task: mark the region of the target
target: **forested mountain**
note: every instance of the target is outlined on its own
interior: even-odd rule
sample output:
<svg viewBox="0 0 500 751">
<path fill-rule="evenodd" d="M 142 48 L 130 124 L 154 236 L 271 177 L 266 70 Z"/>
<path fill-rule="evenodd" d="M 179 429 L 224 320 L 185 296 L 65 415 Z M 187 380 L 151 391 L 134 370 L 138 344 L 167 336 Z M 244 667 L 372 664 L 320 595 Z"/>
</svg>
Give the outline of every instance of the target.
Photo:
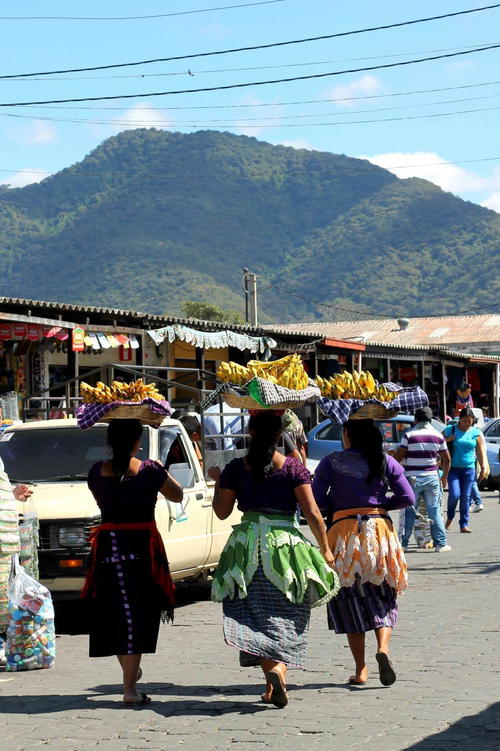
<svg viewBox="0 0 500 751">
<path fill-rule="evenodd" d="M 36 185 L 0 191 L 1 295 L 129 308 L 151 312 L 180 314 L 183 300 L 210 301 L 225 308 L 242 309 L 241 270 L 246 265 L 259 276 L 259 306 L 263 319 L 283 321 L 343 317 L 320 303 L 365 309 L 375 313 L 420 315 L 475 307 L 488 299 L 498 299 L 500 285 L 496 271 L 500 247 L 500 215 L 460 199 L 421 179 L 402 180 L 369 162 L 338 155 L 274 146 L 248 137 L 210 131 L 185 134 L 140 128 L 108 139 L 81 162 Z"/>
</svg>

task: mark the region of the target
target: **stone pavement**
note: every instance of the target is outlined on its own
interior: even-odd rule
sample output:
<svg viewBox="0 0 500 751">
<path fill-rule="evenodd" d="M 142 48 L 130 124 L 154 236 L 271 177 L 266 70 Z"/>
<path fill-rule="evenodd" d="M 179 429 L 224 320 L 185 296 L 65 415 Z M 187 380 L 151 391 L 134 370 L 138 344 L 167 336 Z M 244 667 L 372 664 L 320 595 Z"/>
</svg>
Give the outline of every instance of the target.
<svg viewBox="0 0 500 751">
<path fill-rule="evenodd" d="M 499 601 L 500 565 L 499 555 L 500 507 L 497 493 L 487 493 L 484 513 L 471 515 L 472 535 L 460 535 L 456 525 L 448 535 L 454 551 L 444 555 L 410 548 L 408 555 L 411 577 L 410 589 L 401 601 L 400 622 L 394 634 L 392 655 L 399 674 L 396 685 L 386 689 L 379 684 L 374 656 L 375 640 L 370 634 L 369 651 L 370 680 L 366 687 L 356 688 L 345 685 L 353 667 L 344 637 L 328 633 L 324 608 L 313 612 L 307 671 L 289 671 L 290 705 L 283 711 L 258 703 L 261 686 L 260 671 L 238 668 L 236 651 L 226 646 L 221 635 L 221 606 L 191 597 L 177 611 L 175 625 L 161 628 L 158 654 L 144 657 L 144 688 L 154 699 L 152 706 L 141 709 L 123 708 L 120 702 L 120 673 L 114 659 L 87 659 L 87 636 L 63 634 L 58 640 L 57 666 L 53 670 L 16 674 L 0 674 L 1 747 L 14 751 L 43 747 L 53 751 L 172 749 L 235 751 L 361 749 L 372 751 L 446 751 L 458 748 L 468 751 L 500 751 Z"/>
</svg>

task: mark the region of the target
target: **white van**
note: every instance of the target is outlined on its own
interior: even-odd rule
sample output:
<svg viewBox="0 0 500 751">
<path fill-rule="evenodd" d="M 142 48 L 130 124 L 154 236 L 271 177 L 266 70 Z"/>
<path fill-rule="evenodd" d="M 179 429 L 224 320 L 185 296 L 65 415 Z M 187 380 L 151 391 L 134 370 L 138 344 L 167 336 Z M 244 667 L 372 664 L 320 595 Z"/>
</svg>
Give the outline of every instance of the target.
<svg viewBox="0 0 500 751">
<path fill-rule="evenodd" d="M 109 458 L 106 436 L 107 424 L 98 424 L 85 431 L 79 429 L 74 419 L 29 422 L 7 428 L 0 440 L 0 454 L 12 484 L 24 482 L 32 485 L 34 503 L 40 522 L 39 562 L 40 578 L 58 600 L 77 597 L 82 586 L 90 548 L 89 541 L 92 530 L 100 521 L 99 510 L 87 485 L 88 470 L 95 462 Z M 158 430 L 144 426 L 141 449 L 138 458 L 159 460 L 184 488 L 184 499 L 182 505 L 169 502 L 160 494 L 156 509 L 156 521 L 165 545 L 173 580 L 200 578 L 217 565 L 221 551 L 233 526 L 241 516 L 237 510 L 225 521 L 218 520 L 212 509 L 214 482 L 206 482 L 191 442 L 183 426 L 176 420 L 166 419 Z M 22 504 L 18 506 L 22 515 Z"/>
</svg>

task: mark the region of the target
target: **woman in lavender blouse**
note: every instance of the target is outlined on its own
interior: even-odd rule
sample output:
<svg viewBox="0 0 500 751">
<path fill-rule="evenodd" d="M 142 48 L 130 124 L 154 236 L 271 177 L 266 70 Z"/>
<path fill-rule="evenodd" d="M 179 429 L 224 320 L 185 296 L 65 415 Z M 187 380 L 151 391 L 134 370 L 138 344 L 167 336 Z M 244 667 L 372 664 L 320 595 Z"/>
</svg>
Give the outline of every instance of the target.
<svg viewBox="0 0 500 751">
<path fill-rule="evenodd" d="M 388 656 L 391 631 L 396 624 L 398 612 L 397 596 L 407 587 L 407 567 L 403 551 L 387 511 L 408 507 L 415 504 L 414 494 L 399 463 L 383 452 L 382 435 L 371 419 L 351 419 L 343 427 L 344 451 L 332 453 L 321 461 L 316 470 L 313 485 L 313 493 L 318 504 L 333 520 L 328 532 L 328 540 L 335 559 L 335 568 L 340 578 L 341 588 L 339 595 L 327 604 L 329 628 L 337 633 L 346 633 L 355 664 L 355 673 L 348 682 L 357 686 L 366 683 L 368 674 L 365 658 L 365 632 L 375 630 L 380 679 L 383 685 L 391 685 L 397 678 Z M 388 488 L 393 492 L 391 497 L 385 496 Z"/>
</svg>

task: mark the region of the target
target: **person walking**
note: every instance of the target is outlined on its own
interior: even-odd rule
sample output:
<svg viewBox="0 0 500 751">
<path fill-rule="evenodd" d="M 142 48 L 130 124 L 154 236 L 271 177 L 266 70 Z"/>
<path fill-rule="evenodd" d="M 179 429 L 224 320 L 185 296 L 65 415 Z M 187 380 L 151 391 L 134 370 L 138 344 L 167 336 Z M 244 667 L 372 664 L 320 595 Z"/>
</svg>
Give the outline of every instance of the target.
<svg viewBox="0 0 500 751">
<path fill-rule="evenodd" d="M 232 460 L 222 471 L 214 467 L 208 471 L 216 483 L 213 507 L 218 518 L 225 519 L 232 513 L 235 503 L 243 514 L 240 524 L 235 527 L 222 553 L 212 586 L 212 600 L 223 603 L 223 630 L 226 643 L 239 649 L 241 666 L 261 666 L 267 682 L 262 701 L 280 708 L 287 705 L 286 677 L 287 667 L 304 667 L 311 608 L 328 602 L 338 591 L 338 578 L 332 569 L 334 561 L 327 539 L 324 521 L 312 495 L 310 473 L 297 458 L 284 456 L 276 450 L 282 430 L 280 414 L 259 411 L 251 417 L 249 423 L 250 442 L 247 456 Z M 298 502 L 319 546 L 319 550 L 311 545 L 294 523 L 294 514 Z"/>
<path fill-rule="evenodd" d="M 452 547 L 447 544 L 441 509 L 441 487 L 446 488 L 450 464 L 450 458 L 446 442 L 442 434 L 431 425 L 433 414 L 429 406 L 415 410 L 415 426 L 404 433 L 401 439 L 400 445 L 395 454 L 395 459 L 404 465 L 405 475 L 414 489 L 416 504 L 405 509 L 405 525 L 401 543 L 407 549 L 414 525 L 419 501 L 423 499 L 431 526 L 430 530 L 435 552 L 450 552 Z M 440 458 L 443 476 L 439 477 L 438 462 Z"/>
<path fill-rule="evenodd" d="M 154 520 L 155 506 L 159 492 L 173 502 L 182 503 L 183 490 L 161 464 L 151 460 L 141 461 L 135 457 L 140 448 L 142 426 L 138 420 L 119 419 L 110 421 L 107 433 L 108 442 L 112 450 L 112 460 L 94 464 L 89 471 L 88 485 L 101 511 L 102 522 L 95 532 L 87 577 L 82 595 L 89 602 L 90 632 L 89 657 L 117 656 L 123 672 L 124 704 L 133 706 L 149 704 L 151 698 L 137 690 L 137 682 L 142 674 L 140 667 L 142 653 L 155 653 L 161 616 L 168 621 L 173 619 L 174 591 L 163 543 Z"/>
<path fill-rule="evenodd" d="M 451 454 L 451 467 L 448 478 L 449 491 L 447 513 L 446 529 L 450 528 L 453 521 L 458 503 L 460 512 L 459 524 L 461 533 L 470 533 L 469 524 L 469 502 L 473 484 L 476 479 L 476 462 L 480 463 L 480 471 L 476 481 L 480 482 L 487 477 L 489 472 L 484 435 L 475 425 L 476 421 L 474 413 L 470 407 L 466 407 L 461 410 L 458 425 L 447 426 L 443 432 Z"/>
<path fill-rule="evenodd" d="M 365 658 L 365 633 L 374 629 L 377 642 L 377 659 L 381 684 L 388 686 L 396 681 L 396 673 L 389 657 L 389 641 L 398 617 L 398 595 L 407 588 L 407 567 L 405 557 L 388 511 L 414 505 L 415 497 L 401 466 L 394 458 L 384 453 L 382 436 L 372 419 L 349 419 L 343 426 L 344 451 L 333 453 L 323 458 L 316 469 L 313 484 L 313 492 L 318 505 L 333 519 L 327 536 L 335 561 L 335 568 L 340 578 L 341 588 L 339 595 L 327 605 L 329 629 L 339 634 L 346 634 L 355 665 L 355 673 L 349 679 L 350 685 L 364 685 L 369 678 Z M 389 487 L 394 496 L 388 498 L 385 493 Z"/>
</svg>

